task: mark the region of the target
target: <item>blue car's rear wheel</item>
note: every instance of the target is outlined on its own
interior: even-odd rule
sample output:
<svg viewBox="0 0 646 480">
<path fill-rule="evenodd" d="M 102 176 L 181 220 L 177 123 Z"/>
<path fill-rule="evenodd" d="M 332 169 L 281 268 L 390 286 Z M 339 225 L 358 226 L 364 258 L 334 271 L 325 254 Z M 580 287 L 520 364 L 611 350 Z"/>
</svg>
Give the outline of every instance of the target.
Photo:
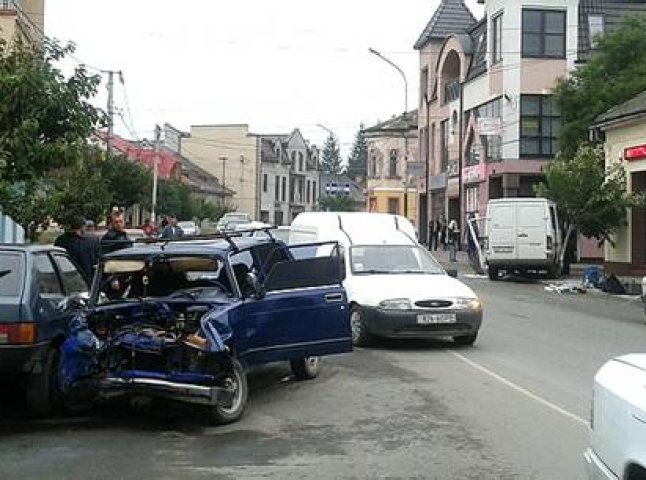
<svg viewBox="0 0 646 480">
<path fill-rule="evenodd" d="M 209 408 L 209 414 L 212 421 L 218 424 L 227 424 L 235 422 L 239 420 L 243 414 L 248 398 L 248 385 L 245 371 L 243 367 L 237 359 L 232 359 L 233 368 L 231 373 L 225 380 L 225 386 L 231 395 L 231 400 L 223 404 L 218 404 Z"/>
</svg>

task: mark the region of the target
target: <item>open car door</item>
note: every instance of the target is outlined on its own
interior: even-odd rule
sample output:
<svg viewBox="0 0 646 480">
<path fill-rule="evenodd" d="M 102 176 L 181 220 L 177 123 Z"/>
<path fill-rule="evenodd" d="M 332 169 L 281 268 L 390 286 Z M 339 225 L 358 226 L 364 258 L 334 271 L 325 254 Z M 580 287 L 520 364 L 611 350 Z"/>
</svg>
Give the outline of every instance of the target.
<svg viewBox="0 0 646 480">
<path fill-rule="evenodd" d="M 343 267 L 337 243 L 323 243 L 292 246 L 276 245 L 276 254 L 266 258 L 264 263 L 272 263 L 263 282 L 264 296 L 246 299 L 243 311 L 244 339 L 239 356 L 246 364 L 257 364 L 350 352 L 352 348 L 346 292 L 342 286 Z M 259 265 L 257 270 L 261 271 L 265 266 Z"/>
</svg>

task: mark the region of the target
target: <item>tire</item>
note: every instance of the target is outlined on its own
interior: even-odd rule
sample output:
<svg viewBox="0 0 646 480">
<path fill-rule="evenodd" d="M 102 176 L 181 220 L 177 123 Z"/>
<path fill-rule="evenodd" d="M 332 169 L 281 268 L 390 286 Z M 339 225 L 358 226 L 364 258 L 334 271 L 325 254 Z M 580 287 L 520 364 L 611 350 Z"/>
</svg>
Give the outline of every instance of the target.
<svg viewBox="0 0 646 480">
<path fill-rule="evenodd" d="M 561 277 L 562 269 L 561 267 L 557 265 L 553 265 L 548 268 L 548 277 L 551 279 L 558 279 Z"/>
<path fill-rule="evenodd" d="M 488 269 L 488 275 L 490 280 L 493 281 L 498 281 L 499 279 L 499 271 L 498 267 L 489 266 Z"/>
<path fill-rule="evenodd" d="M 356 346 L 365 346 L 369 344 L 373 338 L 365 324 L 365 317 L 362 309 L 357 305 L 353 305 L 350 311 L 350 323 L 352 335 L 352 343 Z"/>
<path fill-rule="evenodd" d="M 463 336 L 457 336 L 453 337 L 453 338 L 455 345 L 460 346 L 470 346 L 474 344 L 477 339 L 478 333 L 478 332 L 472 334 Z"/>
<path fill-rule="evenodd" d="M 314 357 L 309 357 L 302 359 L 294 360 L 290 361 L 290 366 L 294 375 L 297 380 L 310 380 L 316 378 L 320 369 L 321 358 L 316 356 Z"/>
<path fill-rule="evenodd" d="M 60 357 L 60 351 L 58 347 L 52 346 L 47 352 L 40 372 L 31 376 L 27 384 L 26 397 L 27 408 L 30 414 L 39 417 L 45 417 L 63 409 L 63 397 L 59 386 L 58 373 Z"/>
<path fill-rule="evenodd" d="M 237 421 L 242 417 L 248 398 L 248 385 L 245 371 L 242 365 L 237 359 L 233 358 L 232 361 L 233 367 L 233 371 L 231 375 L 227 380 L 228 385 L 234 392 L 234 397 L 231 405 L 223 405 L 219 404 L 208 407 L 209 416 L 212 423 L 223 425 L 232 423 Z"/>
</svg>

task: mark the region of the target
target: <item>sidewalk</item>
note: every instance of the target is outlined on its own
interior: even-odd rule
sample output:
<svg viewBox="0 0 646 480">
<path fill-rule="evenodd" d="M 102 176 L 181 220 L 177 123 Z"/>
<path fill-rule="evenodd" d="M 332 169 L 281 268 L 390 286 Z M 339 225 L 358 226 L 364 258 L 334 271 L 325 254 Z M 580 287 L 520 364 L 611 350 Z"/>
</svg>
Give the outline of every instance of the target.
<svg viewBox="0 0 646 480">
<path fill-rule="evenodd" d="M 456 256 L 457 262 L 454 263 L 449 261 L 449 251 L 444 251 L 439 249 L 435 251 L 430 252 L 437 261 L 446 269 L 457 269 L 459 274 L 466 273 L 476 273 L 470 265 L 466 251 L 458 251 Z M 593 265 L 587 264 L 571 264 L 570 269 L 570 274 L 567 278 L 563 277 L 560 281 L 565 281 L 569 280 L 574 281 L 581 281 L 586 268 Z M 600 265 L 594 265 L 602 269 L 603 269 Z"/>
</svg>

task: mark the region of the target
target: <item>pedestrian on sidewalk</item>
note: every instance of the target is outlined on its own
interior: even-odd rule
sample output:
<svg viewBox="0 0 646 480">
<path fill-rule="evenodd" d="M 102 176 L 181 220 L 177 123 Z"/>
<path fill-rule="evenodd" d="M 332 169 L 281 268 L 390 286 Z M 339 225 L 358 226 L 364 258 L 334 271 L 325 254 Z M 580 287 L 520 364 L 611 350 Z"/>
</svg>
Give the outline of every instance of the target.
<svg viewBox="0 0 646 480">
<path fill-rule="evenodd" d="M 457 262 L 457 256 L 458 244 L 460 240 L 460 231 L 456 220 L 452 219 L 449 223 L 447 231 L 449 247 L 449 260 L 453 263 Z"/>
<path fill-rule="evenodd" d="M 430 220 L 428 226 L 428 243 L 427 241 L 429 251 L 432 251 L 433 247 L 433 241 L 435 234 L 434 224 L 434 220 Z"/>
<path fill-rule="evenodd" d="M 81 273 L 89 283 L 92 280 L 95 268 L 98 262 L 100 255 L 100 246 L 97 238 L 86 236 L 86 220 L 82 217 L 76 216 L 68 223 L 66 232 L 61 235 L 55 240 L 54 245 L 61 248 L 65 249 L 78 267 Z"/>
<path fill-rule="evenodd" d="M 125 231 L 125 221 L 122 211 L 116 210 L 110 215 L 110 226 L 108 230 L 101 239 L 101 250 L 103 254 L 108 253 L 132 246 L 132 242 L 128 237 Z"/>
<path fill-rule="evenodd" d="M 444 215 L 442 215 L 439 221 L 440 225 L 439 230 L 439 241 L 442 247 L 442 250 L 445 251 L 448 249 L 448 227 Z"/>
</svg>

